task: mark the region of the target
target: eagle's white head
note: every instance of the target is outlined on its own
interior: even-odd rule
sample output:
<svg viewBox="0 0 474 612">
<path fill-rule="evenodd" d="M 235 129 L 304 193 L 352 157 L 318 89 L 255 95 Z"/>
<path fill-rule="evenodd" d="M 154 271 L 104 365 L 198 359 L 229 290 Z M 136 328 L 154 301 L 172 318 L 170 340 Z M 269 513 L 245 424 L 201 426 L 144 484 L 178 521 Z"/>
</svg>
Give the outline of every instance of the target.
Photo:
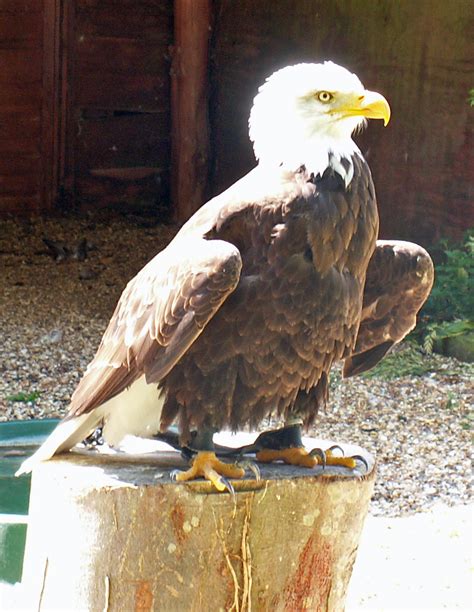
<svg viewBox="0 0 474 612">
<path fill-rule="evenodd" d="M 366 90 L 357 76 L 346 69 L 328 61 L 320 64 L 304 63 L 284 68 L 271 75 L 259 89 L 250 114 L 249 127 L 250 138 L 253 142 L 256 157 L 260 164 L 279 166 L 292 172 L 304 164 L 310 172 L 321 173 L 328 167 L 330 158 L 336 165 L 341 158 L 350 159 L 358 149 L 352 138 L 353 133 L 364 126 L 367 118 L 383 119 L 385 126 L 390 119 L 390 108 L 385 98 L 380 94 Z M 346 172 L 340 163 L 335 169 L 344 174 L 346 185 L 350 184 L 352 167 Z"/>
</svg>

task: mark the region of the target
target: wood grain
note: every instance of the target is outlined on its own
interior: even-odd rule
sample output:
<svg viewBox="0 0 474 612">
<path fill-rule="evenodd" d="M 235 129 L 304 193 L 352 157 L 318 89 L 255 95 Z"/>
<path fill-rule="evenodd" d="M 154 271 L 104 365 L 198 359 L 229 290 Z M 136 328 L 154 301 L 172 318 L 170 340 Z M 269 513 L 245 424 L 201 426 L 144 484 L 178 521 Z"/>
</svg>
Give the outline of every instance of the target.
<svg viewBox="0 0 474 612">
<path fill-rule="evenodd" d="M 235 501 L 228 493 L 217 494 L 208 482 L 196 481 L 182 485 L 169 480 L 170 466 L 183 466 L 176 452 L 159 457 L 137 458 L 133 463 L 128 459 L 70 455 L 42 464 L 33 475 L 23 587 L 41 610 L 67 603 L 68 609 L 109 610 L 237 610 L 241 612 L 253 610 L 342 610 L 362 528 L 372 491 L 375 473 L 372 460 L 369 475 L 328 468 L 326 472 L 277 465 L 264 467 L 261 480 L 235 481 Z"/>
</svg>

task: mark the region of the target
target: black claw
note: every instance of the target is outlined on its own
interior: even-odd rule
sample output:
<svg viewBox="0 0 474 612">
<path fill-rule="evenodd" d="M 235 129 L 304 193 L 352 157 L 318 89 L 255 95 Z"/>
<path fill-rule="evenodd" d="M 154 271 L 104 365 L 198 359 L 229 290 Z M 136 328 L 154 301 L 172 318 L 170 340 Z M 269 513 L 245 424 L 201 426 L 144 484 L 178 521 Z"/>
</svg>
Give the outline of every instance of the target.
<svg viewBox="0 0 474 612">
<path fill-rule="evenodd" d="M 369 467 L 368 463 L 364 457 L 360 455 L 355 455 L 351 456 L 352 459 L 357 460 L 364 464 L 367 473 L 369 471 Z"/>
<path fill-rule="evenodd" d="M 235 501 L 235 491 L 233 486 L 229 480 L 225 477 L 221 476 L 219 480 L 221 484 L 223 484 L 226 490 L 231 494 L 234 501 Z"/>
<path fill-rule="evenodd" d="M 178 475 L 182 473 L 182 471 L 177 469 L 173 469 L 170 473 L 170 478 L 172 481 L 176 481 L 178 476 Z"/>
<path fill-rule="evenodd" d="M 261 480 L 261 474 L 259 466 L 253 461 L 249 460 L 245 460 L 234 463 L 236 466 L 241 468 L 245 470 L 250 470 L 253 474 L 255 476 L 255 480 L 257 481 Z"/>
<path fill-rule="evenodd" d="M 320 458 L 324 470 L 326 466 L 326 458 L 325 453 L 322 449 L 318 448 L 315 448 L 310 451 L 310 456 L 316 456 Z"/>
<path fill-rule="evenodd" d="M 332 451 L 336 450 L 336 449 L 340 451 L 342 456 L 345 454 L 343 448 L 336 444 L 334 445 L 330 446 L 328 450 L 332 452 Z"/>
</svg>

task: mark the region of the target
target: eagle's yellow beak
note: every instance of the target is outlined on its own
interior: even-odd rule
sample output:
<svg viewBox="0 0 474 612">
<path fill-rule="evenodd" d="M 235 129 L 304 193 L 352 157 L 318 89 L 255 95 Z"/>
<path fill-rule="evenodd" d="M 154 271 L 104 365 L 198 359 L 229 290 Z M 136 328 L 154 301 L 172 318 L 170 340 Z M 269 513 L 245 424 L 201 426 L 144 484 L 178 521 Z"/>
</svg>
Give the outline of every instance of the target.
<svg viewBox="0 0 474 612">
<path fill-rule="evenodd" d="M 391 112 L 390 106 L 384 96 L 376 92 L 365 90 L 363 95 L 358 98 L 354 114 L 358 114 L 367 118 L 376 119 L 383 119 L 385 127 L 389 123 Z"/>
<path fill-rule="evenodd" d="M 351 97 L 351 100 L 347 100 L 347 98 L 343 108 L 337 110 L 347 116 L 361 116 L 373 119 L 383 119 L 385 127 L 388 124 L 391 114 L 390 106 L 384 96 L 376 92 L 365 90 L 362 95 Z"/>
</svg>

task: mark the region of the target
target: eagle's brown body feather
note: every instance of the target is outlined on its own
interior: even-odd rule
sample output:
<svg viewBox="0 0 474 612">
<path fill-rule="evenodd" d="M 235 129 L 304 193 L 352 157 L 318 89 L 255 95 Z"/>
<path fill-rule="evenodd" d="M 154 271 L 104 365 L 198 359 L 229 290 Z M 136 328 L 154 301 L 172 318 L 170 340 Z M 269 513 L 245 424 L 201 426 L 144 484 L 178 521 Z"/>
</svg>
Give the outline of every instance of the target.
<svg viewBox="0 0 474 612">
<path fill-rule="evenodd" d="M 153 260 L 126 288 L 94 361 L 73 396 L 70 416 L 90 411 L 145 374 L 148 382 L 157 384 L 166 392 L 161 425 L 165 427 L 178 417 L 185 438 L 190 428 L 212 428 L 254 426 L 271 413 L 287 417 L 292 413 L 311 423 L 325 398 L 329 371 L 333 362 L 346 356 L 354 346 L 360 319 L 366 270 L 376 242 L 378 220 L 373 184 L 367 164 L 358 156 L 353 156 L 354 176 L 348 189 L 334 171 L 315 177 L 302 168 L 292 175 L 286 173 L 263 202 L 233 200 L 235 186 L 202 208 L 181 230 L 168 248 Z"/>
</svg>

